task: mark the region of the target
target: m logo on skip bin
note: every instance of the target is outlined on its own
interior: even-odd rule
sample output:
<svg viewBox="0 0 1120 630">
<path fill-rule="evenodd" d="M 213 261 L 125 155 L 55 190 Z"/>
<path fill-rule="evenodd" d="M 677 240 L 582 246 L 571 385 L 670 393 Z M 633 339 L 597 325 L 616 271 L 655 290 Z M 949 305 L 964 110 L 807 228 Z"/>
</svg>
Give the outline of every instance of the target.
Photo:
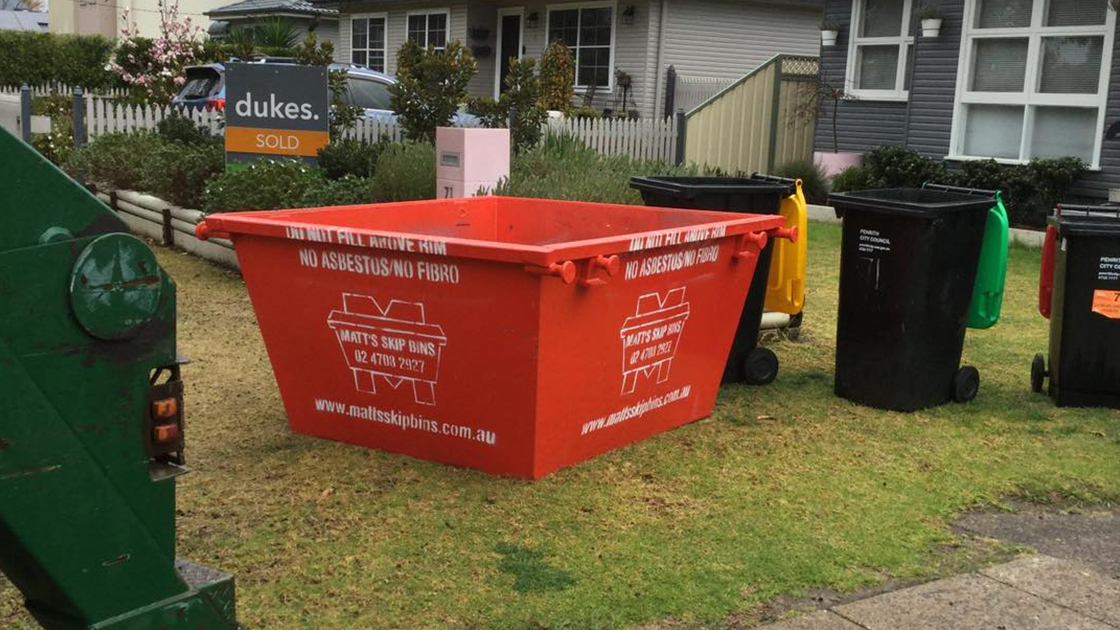
<svg viewBox="0 0 1120 630">
<path fill-rule="evenodd" d="M 685 301 L 685 287 L 669 290 L 664 296 L 658 293 L 651 293 L 640 296 L 633 316 L 627 318 L 620 331 L 623 349 L 623 374 L 622 395 L 634 393 L 640 375 L 649 378 L 656 378 L 656 383 L 663 383 L 669 379 L 672 362 L 675 356 L 684 327 L 690 313 L 689 303 Z"/>
</svg>

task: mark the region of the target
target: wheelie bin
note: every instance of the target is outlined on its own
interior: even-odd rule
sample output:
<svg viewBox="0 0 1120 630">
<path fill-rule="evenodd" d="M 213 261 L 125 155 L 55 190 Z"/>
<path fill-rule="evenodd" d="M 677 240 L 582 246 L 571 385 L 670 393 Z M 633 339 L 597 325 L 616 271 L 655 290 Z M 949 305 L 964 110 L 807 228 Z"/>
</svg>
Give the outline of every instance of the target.
<svg viewBox="0 0 1120 630">
<path fill-rule="evenodd" d="M 963 402 L 973 399 L 979 390 L 979 373 L 974 367 L 960 365 L 971 300 L 975 286 L 986 223 L 996 195 L 968 194 L 956 189 L 887 189 L 831 194 L 830 201 L 843 222 L 835 376 L 836 395 L 870 407 L 907 412 L 954 401 Z"/>
<path fill-rule="evenodd" d="M 749 177 L 637 177 L 631 178 L 631 187 L 641 192 L 645 205 L 654 207 L 685 208 L 771 215 L 779 215 L 784 199 L 795 198 L 800 192 L 800 181 L 756 174 Z M 754 385 L 765 385 L 773 382 L 779 372 L 779 360 L 772 350 L 758 345 L 759 332 L 770 279 L 771 262 L 775 255 L 775 243 L 766 247 L 756 268 L 750 291 L 742 309 L 734 341 L 728 356 L 723 378 L 724 383 L 744 382 Z M 800 285 L 791 280 L 789 304 L 803 303 L 804 267 L 802 261 Z M 801 236 L 789 244 L 796 247 L 803 239 L 804 222 L 793 216 L 785 218 L 786 229 L 793 230 Z M 778 253 L 783 269 L 791 273 L 799 268 L 796 262 L 789 262 L 791 258 L 796 259 L 798 250 L 794 250 L 794 256 Z"/>
<path fill-rule="evenodd" d="M 1040 312 L 1050 320 L 1049 367 L 1045 356 L 1038 353 L 1032 362 L 1031 385 L 1034 392 L 1041 392 L 1049 377 L 1048 393 L 1058 406 L 1120 408 L 1120 207 L 1062 205 L 1049 221 L 1040 274 Z"/>
<path fill-rule="evenodd" d="M 623 445 L 707 416 L 713 408 L 726 355 L 757 263 L 770 238 L 786 234 L 778 217 L 499 197 L 480 197 L 364 206 L 210 215 L 197 229 L 199 237 L 228 236 L 233 242 L 293 431 L 506 475 L 535 478 Z"/>
</svg>

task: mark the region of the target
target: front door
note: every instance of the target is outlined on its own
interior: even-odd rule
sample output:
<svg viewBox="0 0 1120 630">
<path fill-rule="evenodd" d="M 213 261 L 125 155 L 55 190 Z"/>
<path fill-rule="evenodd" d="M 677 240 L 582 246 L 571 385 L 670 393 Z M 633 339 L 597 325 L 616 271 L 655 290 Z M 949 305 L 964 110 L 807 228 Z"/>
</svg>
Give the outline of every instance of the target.
<svg viewBox="0 0 1120 630">
<path fill-rule="evenodd" d="M 514 9 L 501 9 L 498 14 L 498 38 L 497 43 L 498 61 L 496 65 L 495 90 L 495 97 L 506 90 L 505 82 L 510 68 L 510 58 L 520 59 L 522 54 L 522 17 L 523 11 L 520 7 Z"/>
</svg>

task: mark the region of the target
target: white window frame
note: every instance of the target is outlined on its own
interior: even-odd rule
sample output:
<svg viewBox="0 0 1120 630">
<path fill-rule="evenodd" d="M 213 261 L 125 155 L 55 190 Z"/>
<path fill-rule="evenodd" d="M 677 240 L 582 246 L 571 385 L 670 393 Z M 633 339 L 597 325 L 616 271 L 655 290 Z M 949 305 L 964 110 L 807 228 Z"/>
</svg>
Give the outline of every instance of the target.
<svg viewBox="0 0 1120 630">
<path fill-rule="evenodd" d="M 382 72 L 388 72 L 388 32 L 389 22 L 387 13 L 363 13 L 351 15 L 350 26 L 350 31 L 348 34 L 350 46 L 350 59 L 345 62 L 351 64 L 353 63 L 353 52 L 356 50 L 364 50 L 367 54 L 367 64 L 363 67 Z M 367 47 L 359 49 L 353 48 L 353 37 L 354 21 L 363 19 L 380 19 L 384 20 L 384 38 L 383 47 L 379 49 L 370 47 L 369 43 L 368 26 L 367 22 Z M 383 55 L 383 67 L 379 70 L 369 67 L 369 51 L 380 51 Z"/>
<path fill-rule="evenodd" d="M 1034 0 L 1031 26 L 1021 28 L 994 28 L 978 29 L 974 27 L 979 4 L 978 0 L 965 0 L 965 18 L 962 32 L 948 160 L 966 160 L 993 159 L 1004 164 L 1024 164 L 1030 161 L 1029 153 L 1032 143 L 1035 111 L 1037 106 L 1055 106 L 1078 107 L 1097 110 L 1098 116 L 1093 153 L 1090 170 L 1099 170 L 1110 84 L 1110 77 L 1116 26 L 1116 11 L 1106 8 L 1106 23 L 1102 26 L 1042 27 L 1046 16 L 1047 0 Z M 1099 36 L 1104 35 L 1104 44 L 1097 94 L 1088 95 L 1068 94 L 1047 94 L 1037 92 L 1041 78 L 1041 40 L 1046 37 L 1081 36 Z M 1023 130 L 1019 150 L 1019 159 L 969 155 L 964 153 L 965 107 L 970 104 L 1016 105 L 1024 107 Z M 969 89 L 975 40 L 989 38 L 1004 39 L 1026 37 L 1029 41 L 1023 92 L 974 92 Z"/>
<path fill-rule="evenodd" d="M 605 89 L 608 93 L 614 91 L 614 75 L 618 18 L 617 1 L 599 1 L 597 2 L 576 2 L 552 4 L 547 4 L 545 8 L 546 15 L 544 47 L 551 43 L 548 39 L 550 30 L 551 12 L 556 11 L 582 9 L 611 8 L 611 36 L 610 40 L 608 82 L 606 86 L 599 86 L 595 89 Z M 590 86 L 578 84 L 579 66 L 578 51 L 573 48 L 573 53 L 576 58 L 575 69 L 576 82 L 575 89 L 576 93 L 585 93 Z"/>
<path fill-rule="evenodd" d="M 496 39 L 495 52 L 494 99 L 500 98 L 501 82 L 501 54 L 503 43 L 503 18 L 507 16 L 516 15 L 520 17 L 520 28 L 518 54 L 517 58 L 521 60 L 524 56 L 525 42 L 525 7 L 500 7 L 497 12 Z"/>
<path fill-rule="evenodd" d="M 405 41 L 408 42 L 410 33 L 409 26 L 411 17 L 421 15 L 426 16 L 425 25 L 425 41 L 423 45 L 427 49 L 430 32 L 427 17 L 433 15 L 445 15 L 446 30 L 445 45 L 441 47 L 436 47 L 435 50 L 440 51 L 445 50 L 447 42 L 452 41 L 451 12 L 449 8 L 434 8 L 432 9 L 422 9 L 407 12 L 404 24 Z"/>
<path fill-rule="evenodd" d="M 853 0 L 851 19 L 849 23 L 849 39 L 846 73 L 847 93 L 862 100 L 877 101 L 906 101 L 910 96 L 905 84 L 909 66 L 909 51 L 915 40 L 911 22 L 914 0 L 900 0 L 904 5 L 902 20 L 902 27 L 898 36 L 884 37 L 859 37 L 862 16 L 865 0 Z M 863 46 L 873 46 L 893 45 L 899 48 L 898 66 L 896 76 L 896 88 L 892 90 L 859 89 L 856 76 L 858 72 L 858 47 Z"/>
</svg>

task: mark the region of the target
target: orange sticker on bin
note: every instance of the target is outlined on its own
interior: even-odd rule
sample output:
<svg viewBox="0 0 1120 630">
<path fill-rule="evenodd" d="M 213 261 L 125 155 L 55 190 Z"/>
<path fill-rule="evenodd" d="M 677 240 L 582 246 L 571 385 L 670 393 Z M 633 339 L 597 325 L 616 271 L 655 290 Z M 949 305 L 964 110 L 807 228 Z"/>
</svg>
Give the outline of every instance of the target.
<svg viewBox="0 0 1120 630">
<path fill-rule="evenodd" d="M 780 229 L 783 217 L 510 198 L 475 198 L 317 209 L 209 215 L 200 235 L 232 238 L 293 431 L 504 475 L 535 479 L 618 447 L 702 418 L 711 412 L 757 256 L 742 255 L 756 235 Z"/>
<path fill-rule="evenodd" d="M 1093 312 L 1104 316 L 1111 319 L 1120 319 L 1120 291 L 1110 290 L 1095 290 L 1092 308 Z"/>
</svg>

